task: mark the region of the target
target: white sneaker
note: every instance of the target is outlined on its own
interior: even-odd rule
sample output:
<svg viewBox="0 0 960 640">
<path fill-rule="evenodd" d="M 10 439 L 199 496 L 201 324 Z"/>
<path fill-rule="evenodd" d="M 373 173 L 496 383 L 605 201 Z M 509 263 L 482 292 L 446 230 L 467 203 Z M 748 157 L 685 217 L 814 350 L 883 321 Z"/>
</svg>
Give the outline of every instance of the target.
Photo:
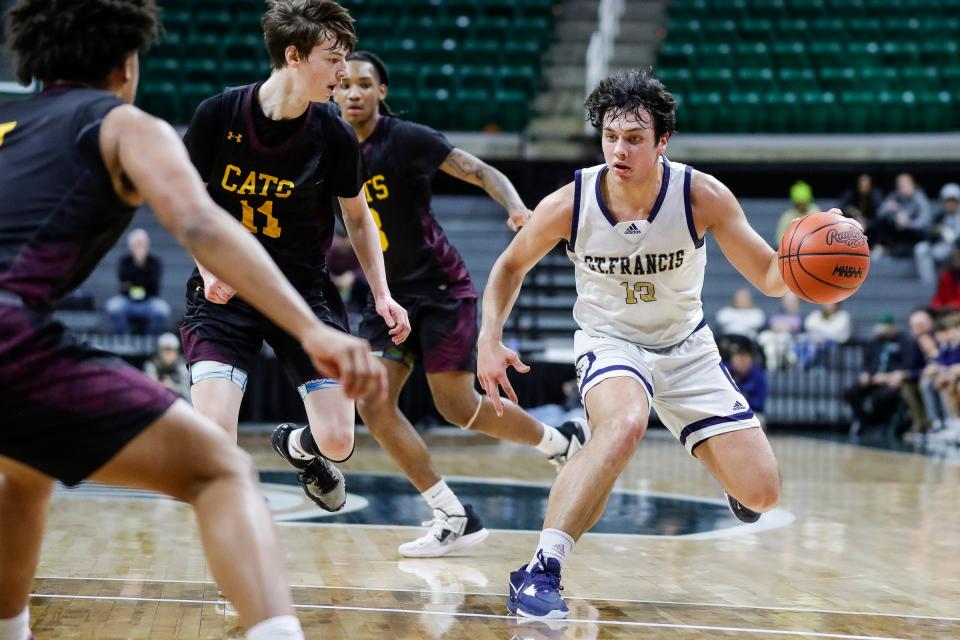
<svg viewBox="0 0 960 640">
<path fill-rule="evenodd" d="M 548 460 L 559 469 L 578 451 L 588 442 L 591 437 L 591 431 L 586 420 L 579 417 L 566 421 L 556 428 L 559 431 L 569 440 L 568 448 L 564 453 L 552 456 Z"/>
<path fill-rule="evenodd" d="M 489 531 L 484 528 L 482 522 L 470 505 L 464 505 L 465 514 L 449 516 L 439 509 L 434 509 L 432 520 L 422 524 L 430 529 L 425 535 L 413 541 L 400 545 L 398 551 L 401 556 L 426 558 L 443 556 L 454 551 L 466 548 L 482 542 L 489 535 Z"/>
</svg>

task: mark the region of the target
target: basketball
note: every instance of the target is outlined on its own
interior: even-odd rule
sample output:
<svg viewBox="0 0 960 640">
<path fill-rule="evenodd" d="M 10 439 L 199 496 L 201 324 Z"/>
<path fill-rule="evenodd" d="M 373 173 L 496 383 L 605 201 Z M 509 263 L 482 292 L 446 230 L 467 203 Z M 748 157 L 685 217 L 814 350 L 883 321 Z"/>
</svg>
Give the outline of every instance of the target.
<svg viewBox="0 0 960 640">
<path fill-rule="evenodd" d="M 818 304 L 839 302 L 853 295 L 866 280 L 870 262 L 870 252 L 866 236 L 857 224 L 840 215 L 827 212 L 818 212 L 795 220 L 789 227 L 781 241 L 778 253 L 779 271 L 789 289 L 801 299 Z"/>
</svg>

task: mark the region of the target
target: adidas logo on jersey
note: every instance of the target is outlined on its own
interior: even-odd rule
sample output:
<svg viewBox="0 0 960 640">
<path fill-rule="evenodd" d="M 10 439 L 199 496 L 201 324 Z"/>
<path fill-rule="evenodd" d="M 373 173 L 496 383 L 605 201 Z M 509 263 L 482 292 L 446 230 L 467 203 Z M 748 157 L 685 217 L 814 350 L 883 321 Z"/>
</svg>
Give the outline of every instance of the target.
<svg viewBox="0 0 960 640">
<path fill-rule="evenodd" d="M 734 412 L 735 411 L 742 411 L 747 409 L 747 407 L 743 405 L 740 401 L 736 401 L 733 407 Z"/>
<path fill-rule="evenodd" d="M 625 235 L 632 235 L 641 234 L 642 232 L 636 225 L 635 223 L 631 223 L 628 227 L 624 232 Z"/>
</svg>

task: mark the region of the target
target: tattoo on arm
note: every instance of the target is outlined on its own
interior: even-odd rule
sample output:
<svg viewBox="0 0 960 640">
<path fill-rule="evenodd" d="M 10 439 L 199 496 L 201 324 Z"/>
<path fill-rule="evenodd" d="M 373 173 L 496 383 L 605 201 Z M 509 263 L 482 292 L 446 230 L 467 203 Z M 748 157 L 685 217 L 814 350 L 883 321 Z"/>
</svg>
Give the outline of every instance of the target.
<svg viewBox="0 0 960 640">
<path fill-rule="evenodd" d="M 454 148 L 440 167 L 445 173 L 462 180 L 483 188 L 493 199 L 506 209 L 523 208 L 524 205 L 514 187 L 504 174 L 470 154 L 460 149 Z"/>
</svg>

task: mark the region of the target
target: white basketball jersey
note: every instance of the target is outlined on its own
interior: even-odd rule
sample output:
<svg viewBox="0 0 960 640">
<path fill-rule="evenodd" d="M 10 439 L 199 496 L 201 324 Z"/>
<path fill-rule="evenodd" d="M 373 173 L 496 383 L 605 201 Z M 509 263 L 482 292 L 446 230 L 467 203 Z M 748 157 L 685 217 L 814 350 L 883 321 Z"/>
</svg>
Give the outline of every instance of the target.
<svg viewBox="0 0 960 640">
<path fill-rule="evenodd" d="M 704 319 L 701 298 L 706 260 L 704 240 L 697 237 L 690 199 L 691 167 L 670 161 L 663 155 L 663 179 L 658 197 L 646 220 L 617 222 L 609 211 L 601 192 L 601 178 L 607 171 L 606 164 L 576 171 L 573 222 L 567 252 L 575 267 L 577 294 L 573 315 L 582 330 L 591 336 L 610 336 L 649 348 L 663 348 L 678 344 L 696 330 Z"/>
</svg>

